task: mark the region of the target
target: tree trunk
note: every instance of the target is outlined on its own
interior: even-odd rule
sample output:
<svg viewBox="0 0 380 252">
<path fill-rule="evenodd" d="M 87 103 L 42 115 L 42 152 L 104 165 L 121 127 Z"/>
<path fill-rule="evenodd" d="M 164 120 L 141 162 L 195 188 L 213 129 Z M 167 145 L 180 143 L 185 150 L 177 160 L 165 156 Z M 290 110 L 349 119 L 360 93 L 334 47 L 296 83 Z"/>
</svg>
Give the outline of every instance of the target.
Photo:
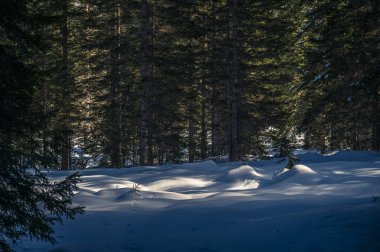
<svg viewBox="0 0 380 252">
<path fill-rule="evenodd" d="M 44 127 L 42 131 L 42 143 L 43 155 L 44 159 L 42 163 L 43 168 L 47 170 L 48 164 L 48 160 L 46 159 L 48 156 L 48 134 L 47 127 Z M 42 103 L 43 109 L 43 117 L 45 122 L 47 122 L 49 117 L 48 112 L 48 102 L 49 104 L 48 97 L 48 92 L 49 92 L 48 88 L 47 81 L 43 81 L 43 98 L 42 96 L 43 101 Z M 47 56 L 46 52 L 43 52 L 42 61 L 41 63 L 42 65 L 43 72 L 46 72 L 47 68 Z M 42 39 L 45 40 L 46 38 L 46 28 L 44 25 L 42 28 Z"/>
<path fill-rule="evenodd" d="M 61 159 L 62 157 L 61 168 L 62 170 L 66 170 L 71 169 L 71 150 L 70 131 L 69 126 L 70 128 L 70 112 L 69 103 L 71 86 L 71 82 L 69 74 L 69 54 L 68 41 L 69 37 L 68 18 L 68 13 L 69 9 L 68 0 L 62 0 L 63 21 L 61 29 L 62 36 L 61 40 L 62 56 L 62 91 L 63 109 L 62 134 L 62 141 L 63 143 L 61 147 Z"/>
<path fill-rule="evenodd" d="M 140 92 L 140 107 L 139 130 L 139 165 L 145 165 L 147 161 L 152 162 L 152 151 L 151 147 L 152 143 L 150 140 L 148 145 L 148 138 L 151 138 L 151 133 L 149 133 L 151 125 L 150 119 L 152 118 L 151 113 L 150 103 L 151 95 L 150 95 L 152 84 L 151 86 L 152 76 L 152 65 L 151 60 L 152 44 L 152 23 L 152 13 L 150 3 L 146 0 L 142 0 L 140 8 L 140 65 L 140 79 L 141 83 Z M 147 156 L 149 151 L 149 157 Z"/>
<path fill-rule="evenodd" d="M 373 113 L 372 111 L 373 116 L 372 143 L 372 149 L 378 151 L 380 151 L 380 100 L 380 93 L 379 86 L 376 91 L 373 104 L 373 109 L 372 107 Z"/>
<path fill-rule="evenodd" d="M 154 166 L 154 156 L 153 141 L 153 137 L 154 135 L 152 125 L 152 118 L 149 118 L 148 129 L 147 149 L 147 164 L 152 166 L 153 164 Z M 150 114 L 151 115 L 152 115 L 151 111 Z"/>
<path fill-rule="evenodd" d="M 320 152 L 321 154 L 325 154 L 326 152 L 325 136 L 322 134 L 320 137 Z"/>
<path fill-rule="evenodd" d="M 121 168 L 121 157 L 120 153 L 121 149 L 121 108 L 120 110 L 121 103 L 120 76 L 119 63 L 121 59 L 120 51 L 121 43 L 121 9 L 119 4 L 116 4 L 113 15 L 115 21 L 114 26 L 114 42 L 113 46 L 111 50 L 111 89 L 110 96 L 111 102 L 110 125 L 111 129 L 110 144 L 111 163 L 111 167 L 117 168 Z"/>
<path fill-rule="evenodd" d="M 158 138 L 158 164 L 161 165 L 164 163 L 165 147 L 164 143 L 164 139 L 163 124 L 163 118 L 160 117 L 158 120 L 158 131 L 159 129 Z"/>
<path fill-rule="evenodd" d="M 359 150 L 359 131 L 358 127 L 359 122 L 357 121 L 359 120 L 358 111 L 357 113 L 354 109 L 354 124 L 352 130 L 351 140 L 352 142 L 352 150 Z M 358 109 L 360 108 L 355 108 Z"/>
<path fill-rule="evenodd" d="M 150 20 L 148 28 L 149 40 L 148 50 L 149 64 L 149 69 L 148 67 L 150 79 L 149 84 L 150 82 L 149 89 L 149 96 L 147 97 L 148 107 L 148 129 L 147 150 L 148 148 L 147 157 L 147 164 L 153 166 L 155 157 L 154 148 L 154 140 L 156 133 L 156 128 L 154 128 L 155 116 L 153 108 L 155 93 L 156 95 L 155 89 L 155 85 L 153 85 L 153 81 L 156 75 L 155 74 L 156 69 L 155 68 L 155 64 L 153 63 L 154 57 L 154 35 L 155 31 L 154 20 L 154 13 L 153 4 L 149 4 L 149 16 Z"/>
<path fill-rule="evenodd" d="M 64 129 L 62 135 L 63 133 L 63 140 L 61 152 L 61 158 L 62 156 L 61 165 L 61 170 L 67 170 L 71 169 L 71 149 L 70 132 L 68 129 Z"/>
<path fill-rule="evenodd" d="M 201 107 L 201 142 L 200 140 L 201 159 L 203 160 L 207 158 L 207 127 L 206 108 L 206 101 L 203 97 Z M 203 90 L 203 94 L 207 91 Z"/>
<path fill-rule="evenodd" d="M 217 71 L 216 48 L 216 38 L 217 34 L 216 19 L 216 11 L 215 0 L 212 0 L 212 24 L 213 28 L 211 38 L 211 77 L 211 85 L 212 89 L 211 100 L 211 156 L 215 157 L 220 154 L 218 150 L 220 145 L 219 138 L 220 133 L 218 129 L 219 128 L 218 123 L 218 96 L 217 75 L 216 71 Z"/>
<path fill-rule="evenodd" d="M 195 120 L 194 115 L 195 111 L 194 110 L 194 105 L 195 107 L 194 101 L 192 97 L 190 97 L 188 104 L 188 156 L 189 162 L 193 162 L 195 158 L 196 145 L 195 138 L 195 126 L 194 128 Z"/>
<path fill-rule="evenodd" d="M 232 0 L 231 13 L 232 18 L 231 23 L 232 27 L 231 28 L 231 48 L 230 71 L 231 69 L 229 88 L 229 111 L 230 109 L 229 116 L 230 114 L 229 123 L 229 157 L 230 161 L 235 161 L 240 159 L 240 145 L 239 132 L 240 124 L 239 126 L 240 103 L 239 72 L 239 66 L 238 49 L 239 45 L 238 36 L 238 8 L 239 0 Z"/>
<path fill-rule="evenodd" d="M 311 147 L 311 142 L 310 137 L 311 139 L 310 132 L 311 131 L 307 130 L 304 135 L 304 143 L 303 148 L 306 149 L 310 149 Z"/>
</svg>

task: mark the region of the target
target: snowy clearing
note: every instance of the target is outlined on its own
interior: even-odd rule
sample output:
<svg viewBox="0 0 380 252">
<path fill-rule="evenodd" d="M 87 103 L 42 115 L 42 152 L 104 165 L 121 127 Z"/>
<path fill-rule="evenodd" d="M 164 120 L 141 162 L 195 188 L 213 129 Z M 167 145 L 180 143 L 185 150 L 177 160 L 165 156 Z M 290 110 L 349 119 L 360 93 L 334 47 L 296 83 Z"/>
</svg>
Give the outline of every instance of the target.
<svg viewBox="0 0 380 252">
<path fill-rule="evenodd" d="M 37 241 L 26 240 L 21 244 L 15 247 L 16 251 L 46 251 L 55 252 L 78 251 L 143 251 L 168 252 L 278 251 L 380 251 L 380 154 L 373 152 L 339 152 L 332 155 L 323 156 L 310 151 L 299 151 L 300 164 L 289 170 L 283 170 L 284 164 L 279 164 L 274 160 L 267 160 L 258 162 L 230 163 L 217 164 L 212 161 L 178 165 L 169 165 L 154 167 L 141 167 L 117 169 L 89 169 L 81 171 L 83 182 L 73 201 L 86 207 L 85 214 L 77 217 L 75 221 L 66 221 L 63 226 L 56 225 L 57 244 L 53 245 Z M 71 172 L 49 172 L 49 178 L 60 179 Z"/>
</svg>

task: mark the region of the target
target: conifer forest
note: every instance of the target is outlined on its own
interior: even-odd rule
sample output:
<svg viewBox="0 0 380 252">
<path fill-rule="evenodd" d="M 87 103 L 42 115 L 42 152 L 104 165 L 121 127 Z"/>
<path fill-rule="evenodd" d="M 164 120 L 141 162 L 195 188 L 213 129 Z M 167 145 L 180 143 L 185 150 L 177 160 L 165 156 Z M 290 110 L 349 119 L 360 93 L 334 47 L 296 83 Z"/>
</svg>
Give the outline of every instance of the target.
<svg viewBox="0 0 380 252">
<path fill-rule="evenodd" d="M 17 243 L 26 236 L 54 242 L 52 223 L 83 213 L 82 203 L 72 205 L 72 200 L 81 182 L 80 173 L 65 173 L 66 178 L 55 182 L 47 178 L 46 170 L 65 172 L 73 170 L 81 171 L 88 167 L 119 168 L 171 165 L 204 161 L 248 162 L 284 156 L 289 160 L 289 170 L 293 167 L 292 149 L 316 150 L 321 155 L 343 150 L 360 153 L 380 151 L 380 0 L 289 0 L 285 1 L 213 0 L 0 0 L 0 251 L 11 251 L 13 242 Z M 134 184 L 134 192 L 145 190 Z"/>
<path fill-rule="evenodd" d="M 366 150 L 380 150 L 379 77 L 379 3 L 375 1 L 242 1 L 237 0 L 199 1 L 67 0 L 23 1 L 3 0 L 1 4 L 1 58 L 2 62 L 1 111 L 1 139 L 10 138 L 17 149 L 23 152 L 23 164 L 30 166 L 43 166 L 53 161 L 55 166 L 67 170 L 70 166 L 70 149 L 78 145 L 84 152 L 93 156 L 102 155 L 102 166 L 121 167 L 127 162 L 134 165 L 148 165 L 203 159 L 227 154 L 230 160 L 239 160 L 251 155 L 264 155 L 267 141 L 297 143 L 295 136 L 302 134 L 304 139 L 300 144 L 308 148 L 316 148 L 323 151 L 337 149 Z M 9 134 L 15 128 L 23 133 L 16 135 Z"/>
</svg>

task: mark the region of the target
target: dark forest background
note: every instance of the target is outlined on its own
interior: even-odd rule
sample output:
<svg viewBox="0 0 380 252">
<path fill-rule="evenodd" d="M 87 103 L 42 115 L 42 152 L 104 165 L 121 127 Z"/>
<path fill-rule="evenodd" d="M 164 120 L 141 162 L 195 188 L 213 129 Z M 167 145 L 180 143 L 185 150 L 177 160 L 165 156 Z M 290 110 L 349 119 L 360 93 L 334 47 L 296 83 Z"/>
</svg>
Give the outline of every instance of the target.
<svg viewBox="0 0 380 252">
<path fill-rule="evenodd" d="M 17 165 L 32 167 L 57 167 L 68 170 L 72 165 L 71 149 L 75 145 L 91 157 L 101 157 L 101 166 L 120 167 L 127 165 L 150 165 L 228 156 L 230 160 L 240 160 L 255 156 L 265 156 L 269 147 L 292 146 L 318 149 L 322 152 L 338 149 L 365 150 L 380 150 L 380 25 L 379 0 L 260 1 L 234 0 L 177 1 L 169 0 L 20 0 L 14 1 L 0 0 L 0 135 L 3 153 L 8 150 Z"/>
</svg>

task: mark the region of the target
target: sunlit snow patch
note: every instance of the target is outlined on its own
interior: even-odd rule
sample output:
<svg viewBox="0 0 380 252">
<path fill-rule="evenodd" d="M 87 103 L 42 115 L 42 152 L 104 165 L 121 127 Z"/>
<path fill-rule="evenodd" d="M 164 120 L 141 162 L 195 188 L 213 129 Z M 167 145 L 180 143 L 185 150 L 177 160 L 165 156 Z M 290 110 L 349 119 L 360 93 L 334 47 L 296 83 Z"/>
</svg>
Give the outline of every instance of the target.
<svg viewBox="0 0 380 252">
<path fill-rule="evenodd" d="M 227 171 L 222 175 L 214 180 L 215 182 L 219 182 L 231 184 L 232 182 L 232 187 L 229 188 L 235 190 L 248 189 L 253 189 L 258 188 L 260 184 L 258 179 L 262 177 L 264 175 L 259 174 L 254 168 L 248 165 L 243 165 L 239 167 L 228 171 Z"/>
<path fill-rule="evenodd" d="M 151 190 L 158 191 L 164 191 L 176 189 L 183 189 L 200 188 L 206 186 L 207 186 L 211 183 L 202 179 L 193 178 L 177 177 L 172 177 L 174 178 L 170 178 L 158 180 L 153 182 L 149 184 L 148 185 Z"/>
<path fill-rule="evenodd" d="M 302 184 L 313 184 L 317 183 L 321 181 L 318 174 L 309 167 L 299 164 L 295 165 L 292 169 L 288 169 L 284 168 L 281 172 L 277 173 L 275 173 L 271 181 L 275 183 L 278 182 L 286 181 L 290 182 Z"/>
</svg>

